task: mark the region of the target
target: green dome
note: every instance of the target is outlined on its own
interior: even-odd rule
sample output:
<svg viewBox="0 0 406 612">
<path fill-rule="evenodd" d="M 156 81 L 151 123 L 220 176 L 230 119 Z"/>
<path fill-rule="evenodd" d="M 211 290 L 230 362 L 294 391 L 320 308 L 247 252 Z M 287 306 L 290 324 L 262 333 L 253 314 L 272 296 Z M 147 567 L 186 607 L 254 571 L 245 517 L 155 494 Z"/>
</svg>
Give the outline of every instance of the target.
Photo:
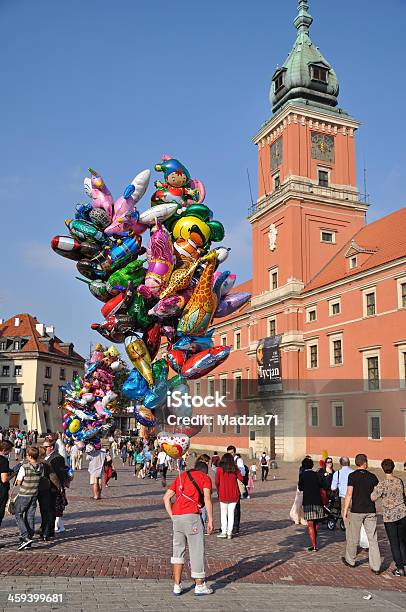
<svg viewBox="0 0 406 612">
<path fill-rule="evenodd" d="M 337 77 L 332 67 L 326 60 L 312 41 L 309 34 L 309 28 L 314 20 L 308 12 L 308 0 L 299 0 L 298 9 L 298 14 L 294 22 L 298 32 L 293 48 L 283 66 L 277 68 L 272 78 L 272 84 L 270 92 L 270 99 L 274 113 L 281 109 L 289 100 L 298 100 L 306 103 L 310 101 L 318 105 L 333 107 L 337 106 L 337 98 L 339 91 L 339 85 Z"/>
</svg>

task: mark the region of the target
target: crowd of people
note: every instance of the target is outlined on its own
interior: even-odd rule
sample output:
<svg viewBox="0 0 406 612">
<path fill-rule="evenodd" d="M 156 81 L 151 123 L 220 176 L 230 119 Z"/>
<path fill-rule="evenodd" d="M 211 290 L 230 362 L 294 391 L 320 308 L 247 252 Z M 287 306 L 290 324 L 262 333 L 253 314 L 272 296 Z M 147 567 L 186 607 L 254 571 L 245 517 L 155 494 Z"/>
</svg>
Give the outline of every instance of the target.
<svg viewBox="0 0 406 612">
<path fill-rule="evenodd" d="M 17 550 L 23 550 L 32 546 L 35 530 L 35 518 L 37 503 L 39 507 L 41 520 L 39 535 L 44 542 L 49 541 L 55 537 L 55 533 L 64 532 L 63 512 L 67 504 L 66 491 L 71 479 L 70 472 L 63 456 L 58 452 L 57 445 L 58 438 L 52 435 L 46 436 L 41 446 L 32 445 L 28 447 L 23 459 L 19 453 L 17 462 L 11 469 L 9 459 L 17 440 L 23 440 L 18 435 L 15 437 L 3 432 L 2 439 L 0 443 L 0 527 L 7 507 L 10 514 L 14 514 L 20 536 Z M 14 489 L 18 489 L 18 495 L 14 495 Z M 10 483 L 14 480 L 11 491 Z"/>
<path fill-rule="evenodd" d="M 262 482 L 267 480 L 270 468 L 277 467 L 266 452 L 248 466 L 232 444 L 222 456 L 216 450 L 211 456 L 204 453 L 194 459 L 194 468 L 186 469 L 191 459 L 188 453 L 177 461 L 159 449 L 156 439 L 146 443 L 140 439 L 118 435 L 110 438 L 100 447 L 73 445 L 60 434 L 49 434 L 39 441 L 38 431 L 2 430 L 0 434 L 0 527 L 7 508 L 10 514 L 14 514 L 20 537 L 17 550 L 31 548 L 34 542 L 35 517 L 37 505 L 41 519 L 39 537 L 46 542 L 65 530 L 63 518 L 64 510 L 68 503 L 66 491 L 76 470 L 81 470 L 83 457 L 87 459 L 92 498 L 100 501 L 103 486 L 108 487 L 111 480 L 117 478 L 118 465 L 129 466 L 135 478 L 160 480 L 166 489 L 168 472 L 173 472 L 175 477 L 164 494 L 164 505 L 173 523 L 173 553 L 174 595 L 181 594 L 185 550 L 188 545 L 196 596 L 213 592 L 205 583 L 204 555 L 204 536 L 213 533 L 213 514 L 212 493 L 214 484 L 220 508 L 220 527 L 217 538 L 230 540 L 239 534 L 241 522 L 241 502 L 252 495 L 259 471 Z M 300 466 L 295 500 L 290 515 L 295 523 L 307 525 L 310 542 L 309 552 L 317 552 L 319 526 L 331 516 L 340 521 L 346 536 L 345 552 L 341 560 L 347 567 L 356 568 L 358 547 L 368 548 L 370 569 L 376 574 L 381 573 L 381 557 L 377 534 L 376 500 L 382 501 L 383 521 L 395 565 L 392 573 L 396 576 L 406 576 L 406 494 L 403 479 L 394 476 L 395 464 L 391 459 L 382 460 L 383 480 L 368 470 L 368 458 L 360 452 L 355 458 L 355 468 L 351 467 L 349 457 L 341 456 L 339 469 L 335 469 L 333 457 L 325 457 L 315 469 L 313 458 L 306 456 Z M 8 459 L 14 452 L 15 464 L 12 468 Z"/>
<path fill-rule="evenodd" d="M 355 469 L 350 468 L 350 459 L 344 456 L 340 458 L 340 469 L 334 470 L 333 458 L 329 457 L 322 461 L 318 471 L 314 471 L 314 463 L 311 457 L 307 455 L 303 460 L 299 471 L 298 492 L 303 496 L 295 498 L 294 507 L 301 498 L 302 517 L 307 524 L 310 541 L 309 551 L 317 552 L 317 536 L 320 523 L 330 514 L 332 506 L 338 507 L 341 513 L 346 534 L 345 554 L 341 560 L 347 567 L 355 568 L 358 548 L 368 548 L 370 570 L 379 576 L 381 572 L 381 556 L 378 542 L 376 501 L 380 499 L 382 503 L 384 527 L 388 538 L 395 567 L 391 572 L 396 576 L 406 576 L 406 493 L 403 479 L 394 476 L 395 464 L 391 458 L 384 459 L 381 464 L 385 477 L 379 481 L 376 475 L 368 470 L 368 457 L 360 452 L 355 458 Z M 296 523 L 301 518 L 296 508 Z"/>
</svg>

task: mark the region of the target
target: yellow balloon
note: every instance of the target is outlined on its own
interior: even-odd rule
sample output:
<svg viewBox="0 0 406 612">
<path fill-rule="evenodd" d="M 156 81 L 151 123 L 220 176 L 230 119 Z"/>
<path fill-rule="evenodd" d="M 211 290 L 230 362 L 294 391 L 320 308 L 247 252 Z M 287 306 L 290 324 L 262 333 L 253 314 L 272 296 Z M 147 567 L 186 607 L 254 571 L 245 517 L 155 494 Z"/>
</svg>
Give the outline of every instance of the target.
<svg viewBox="0 0 406 612">
<path fill-rule="evenodd" d="M 191 230 L 193 226 L 197 227 L 200 232 L 204 238 L 206 244 L 208 240 L 210 235 L 210 227 L 203 221 L 199 218 L 194 216 L 187 216 L 179 219 L 175 224 L 172 231 L 174 240 L 181 238 L 187 241 L 190 237 Z"/>
<path fill-rule="evenodd" d="M 81 426 L 81 422 L 80 420 L 76 418 L 77 419 L 73 419 L 69 426 L 69 430 L 71 434 L 77 433 Z"/>
</svg>

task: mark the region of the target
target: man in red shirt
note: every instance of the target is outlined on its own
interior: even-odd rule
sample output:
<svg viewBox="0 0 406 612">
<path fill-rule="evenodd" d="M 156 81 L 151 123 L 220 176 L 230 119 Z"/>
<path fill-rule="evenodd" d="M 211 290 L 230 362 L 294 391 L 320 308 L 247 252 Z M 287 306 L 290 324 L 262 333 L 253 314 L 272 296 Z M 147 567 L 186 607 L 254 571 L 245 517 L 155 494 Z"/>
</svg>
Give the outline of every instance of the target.
<svg viewBox="0 0 406 612">
<path fill-rule="evenodd" d="M 213 484 L 208 476 L 208 467 L 206 463 L 198 461 L 193 469 L 180 474 L 169 487 L 163 498 L 166 510 L 173 523 L 173 555 L 171 559 L 174 577 L 174 595 L 182 595 L 182 585 L 181 580 L 184 563 L 184 555 L 187 542 L 191 567 L 191 575 L 195 580 L 195 595 L 199 596 L 211 594 L 213 590 L 208 587 L 205 582 L 204 541 L 203 524 L 201 518 L 201 508 L 205 506 L 207 513 L 207 533 L 213 533 L 213 519 L 211 493 Z"/>
</svg>

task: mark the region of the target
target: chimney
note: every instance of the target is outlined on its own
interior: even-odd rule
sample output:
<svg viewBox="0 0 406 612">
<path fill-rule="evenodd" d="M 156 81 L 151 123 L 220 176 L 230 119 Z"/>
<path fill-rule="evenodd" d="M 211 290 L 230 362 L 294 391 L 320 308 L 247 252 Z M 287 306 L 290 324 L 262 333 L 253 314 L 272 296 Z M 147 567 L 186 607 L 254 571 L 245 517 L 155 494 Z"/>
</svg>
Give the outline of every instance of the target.
<svg viewBox="0 0 406 612">
<path fill-rule="evenodd" d="M 54 337 L 55 333 L 55 326 L 53 325 L 46 325 L 45 327 L 45 331 L 48 336 L 53 337 Z"/>
<path fill-rule="evenodd" d="M 4 319 L 2 318 L 0 318 L 0 325 L 4 323 Z"/>
<path fill-rule="evenodd" d="M 15 327 L 18 327 L 20 324 L 20 319 L 19 317 L 15 317 L 14 323 Z"/>
<path fill-rule="evenodd" d="M 37 331 L 40 335 L 40 336 L 44 336 L 45 334 L 45 325 L 41 323 L 37 323 L 35 326 Z"/>
</svg>

